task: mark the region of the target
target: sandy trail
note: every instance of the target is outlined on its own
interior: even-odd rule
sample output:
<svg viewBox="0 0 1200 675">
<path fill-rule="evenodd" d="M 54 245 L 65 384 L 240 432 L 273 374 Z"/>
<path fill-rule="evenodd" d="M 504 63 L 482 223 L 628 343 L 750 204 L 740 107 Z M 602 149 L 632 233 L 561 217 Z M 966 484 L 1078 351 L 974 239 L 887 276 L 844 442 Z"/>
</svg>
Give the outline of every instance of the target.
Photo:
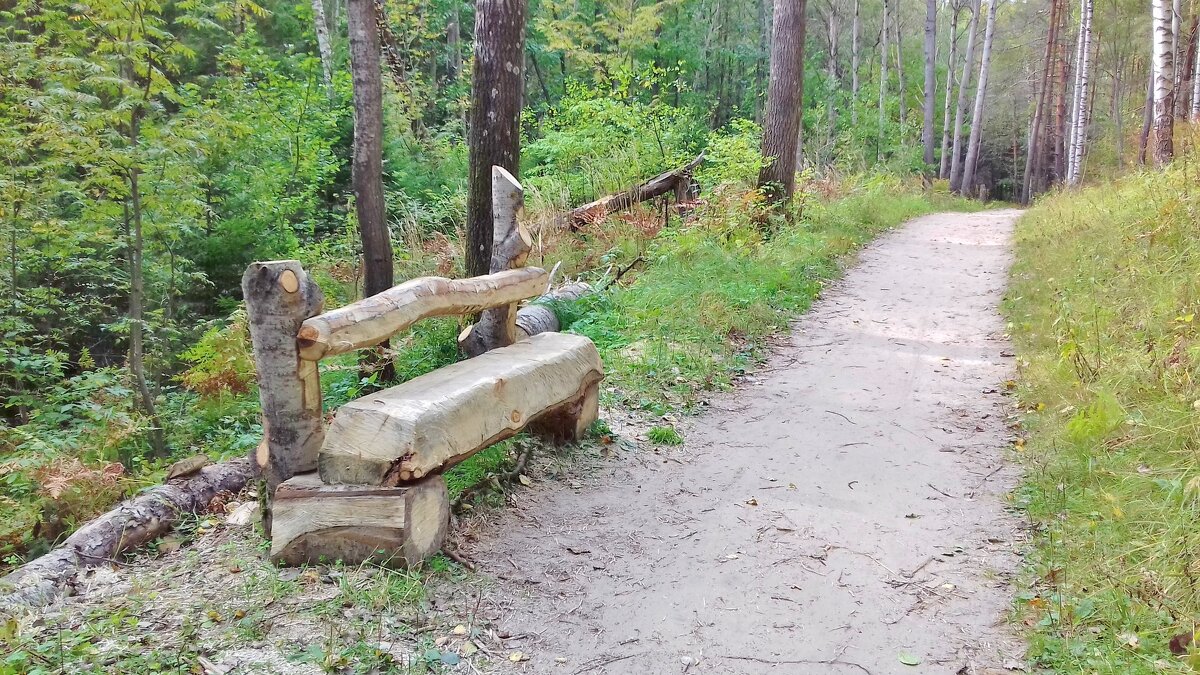
<svg viewBox="0 0 1200 675">
<path fill-rule="evenodd" d="M 1017 473 L 1001 461 L 1006 439 L 1004 400 L 997 392 L 1013 365 L 997 308 L 1005 285 L 1015 210 L 975 214 L 940 214 L 915 220 L 864 249 L 858 262 L 794 328 L 792 339 L 747 386 L 713 401 L 710 411 L 687 422 L 684 445 L 656 455 L 643 450 L 606 463 L 588 483 L 572 491 L 560 483 L 529 491 L 469 548 L 481 571 L 498 579 L 484 609 L 507 639 L 504 648 L 526 652 L 531 659 L 501 670 L 535 673 L 971 673 L 1003 668 L 1020 650 L 1004 625 L 1018 534 L 1001 498 Z"/>
</svg>

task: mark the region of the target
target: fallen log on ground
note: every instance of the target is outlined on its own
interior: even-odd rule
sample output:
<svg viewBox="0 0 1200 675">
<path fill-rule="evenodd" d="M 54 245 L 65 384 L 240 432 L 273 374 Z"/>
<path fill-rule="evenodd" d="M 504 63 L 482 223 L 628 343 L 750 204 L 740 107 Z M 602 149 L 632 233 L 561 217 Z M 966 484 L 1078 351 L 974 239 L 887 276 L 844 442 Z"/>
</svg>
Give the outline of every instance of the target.
<svg viewBox="0 0 1200 675">
<path fill-rule="evenodd" d="M 608 214 L 628 208 L 637 203 L 643 202 L 668 193 L 673 193 L 678 201 L 683 201 L 691 184 L 692 171 L 704 161 L 704 154 L 702 153 L 685 165 L 673 170 L 665 172 L 631 189 L 604 197 L 569 211 L 566 220 L 568 226 L 573 231 L 585 224 L 599 220 Z"/>
<path fill-rule="evenodd" d="M 206 510 L 214 497 L 224 491 L 239 492 L 256 473 L 248 458 L 204 466 L 198 472 L 156 487 L 128 500 L 79 529 L 58 547 L 45 555 L 27 563 L 0 580 L 0 610 L 42 606 L 73 590 L 81 573 L 104 564 L 119 564 L 117 557 L 124 552 L 147 543 L 169 531 L 182 515 Z"/>
</svg>

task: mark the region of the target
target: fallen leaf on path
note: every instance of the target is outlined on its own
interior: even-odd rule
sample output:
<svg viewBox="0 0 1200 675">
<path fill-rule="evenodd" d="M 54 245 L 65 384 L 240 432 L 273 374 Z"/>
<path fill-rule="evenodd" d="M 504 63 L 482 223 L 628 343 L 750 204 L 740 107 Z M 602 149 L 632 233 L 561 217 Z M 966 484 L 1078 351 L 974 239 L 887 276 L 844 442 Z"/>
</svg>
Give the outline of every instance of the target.
<svg viewBox="0 0 1200 675">
<path fill-rule="evenodd" d="M 523 485 L 527 487 L 532 485 L 532 480 L 527 476 L 521 473 L 518 477 L 519 482 Z"/>
<path fill-rule="evenodd" d="M 921 661 L 918 657 L 906 652 L 901 652 L 898 656 L 900 662 L 905 665 L 912 666 L 920 665 Z"/>
<path fill-rule="evenodd" d="M 523 661 L 528 660 L 529 656 L 519 651 L 515 651 L 509 655 L 508 660 L 514 663 Z"/>
</svg>

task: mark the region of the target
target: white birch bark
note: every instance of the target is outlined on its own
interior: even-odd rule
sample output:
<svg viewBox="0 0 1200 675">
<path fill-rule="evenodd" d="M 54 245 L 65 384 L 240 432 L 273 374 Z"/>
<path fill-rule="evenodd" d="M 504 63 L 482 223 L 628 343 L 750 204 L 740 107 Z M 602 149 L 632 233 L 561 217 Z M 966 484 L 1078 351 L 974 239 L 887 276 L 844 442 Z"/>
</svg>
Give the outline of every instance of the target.
<svg viewBox="0 0 1200 675">
<path fill-rule="evenodd" d="M 972 15 L 968 29 L 968 35 L 961 78 L 960 79 L 952 137 L 952 145 L 949 176 L 951 190 L 957 190 L 962 171 L 962 144 L 961 132 L 963 118 L 966 114 L 967 94 L 973 68 L 975 39 L 977 31 L 979 14 L 981 10 L 981 0 L 975 0 L 971 9 Z"/>
<path fill-rule="evenodd" d="M 888 4 L 887 0 L 883 0 L 883 11 L 880 30 L 880 62 L 881 66 L 879 90 L 878 115 L 878 137 L 877 160 L 882 161 L 885 137 L 886 109 L 886 102 L 888 79 L 888 65 L 889 53 L 888 38 L 889 32 L 888 28 L 889 18 Z"/>
<path fill-rule="evenodd" d="M 951 105 L 955 82 L 955 70 L 958 48 L 958 18 L 963 5 L 957 0 L 953 5 L 951 28 L 951 46 L 947 66 L 947 77 L 945 85 L 941 148 L 939 163 L 938 178 L 943 179 L 948 177 L 951 120 Z"/>
<path fill-rule="evenodd" d="M 319 54 L 322 66 L 323 81 L 327 97 L 332 98 L 333 94 L 332 75 L 332 50 L 323 0 L 311 0 L 315 30 L 317 39 Z"/>
<path fill-rule="evenodd" d="M 1073 105 L 1073 121 L 1070 139 L 1067 182 L 1071 186 L 1079 184 L 1082 176 L 1081 168 L 1087 131 L 1089 108 L 1087 100 L 1089 87 L 1091 39 L 1092 35 L 1093 0 L 1082 0 L 1079 45 L 1077 60 L 1075 98 Z"/>
<path fill-rule="evenodd" d="M 1152 153 L 1155 164 L 1160 167 L 1170 162 L 1173 157 L 1174 85 L 1175 78 L 1174 57 L 1173 13 L 1171 0 L 1153 0 L 1152 8 L 1154 32 L 1152 63 L 1154 67 L 1153 114 L 1153 135 Z"/>
<path fill-rule="evenodd" d="M 972 190 L 981 141 L 987 85 L 997 9 L 1001 0 L 991 0 L 987 20 L 978 81 L 967 154 L 964 166 L 960 190 L 968 193 Z"/>
</svg>

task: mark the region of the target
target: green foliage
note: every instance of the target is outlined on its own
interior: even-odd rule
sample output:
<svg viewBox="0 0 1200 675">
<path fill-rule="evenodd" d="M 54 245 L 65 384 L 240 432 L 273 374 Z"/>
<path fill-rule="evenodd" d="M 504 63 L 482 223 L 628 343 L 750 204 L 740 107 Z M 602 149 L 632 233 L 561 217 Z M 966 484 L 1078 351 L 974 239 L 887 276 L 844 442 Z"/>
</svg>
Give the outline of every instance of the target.
<svg viewBox="0 0 1200 675">
<path fill-rule="evenodd" d="M 1028 473 L 1014 497 L 1035 525 L 1036 543 L 1025 564 L 1029 592 L 1019 595 L 1015 613 L 1027 627 L 1034 663 L 1050 672 L 1147 673 L 1187 670 L 1168 649 L 1171 638 L 1194 630 L 1200 603 L 1194 580 L 1200 577 L 1200 474 L 1196 459 L 1200 441 L 1200 390 L 1196 378 L 1200 349 L 1195 316 L 1200 309 L 1194 156 L 1186 155 L 1165 172 L 1142 171 L 1094 189 L 1048 195 L 1018 223 L 1016 260 L 1006 311 L 1020 357 L 1019 398 L 1029 439 L 1018 446 Z"/>
<path fill-rule="evenodd" d="M 666 426 L 657 426 L 650 428 L 647 432 L 647 438 L 653 443 L 661 445 L 679 445 L 683 444 L 683 438 L 674 427 Z"/>
</svg>

